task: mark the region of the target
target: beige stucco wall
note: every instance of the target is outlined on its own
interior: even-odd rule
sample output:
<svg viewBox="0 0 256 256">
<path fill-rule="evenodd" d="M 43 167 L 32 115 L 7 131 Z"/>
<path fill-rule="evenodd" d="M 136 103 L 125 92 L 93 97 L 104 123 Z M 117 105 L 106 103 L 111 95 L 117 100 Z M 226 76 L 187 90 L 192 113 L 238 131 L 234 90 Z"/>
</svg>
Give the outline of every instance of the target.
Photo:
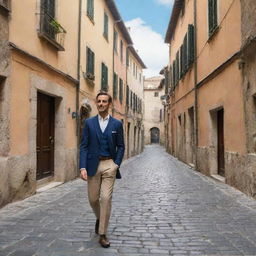
<svg viewBox="0 0 256 256">
<path fill-rule="evenodd" d="M 201 27 L 197 31 L 197 35 L 198 71 L 198 82 L 204 78 L 210 73 L 240 50 L 241 42 L 241 21 L 240 17 L 241 9 L 239 0 L 228 0 L 226 1 L 221 1 L 218 7 L 218 22 L 219 28 L 213 36 L 209 39 L 208 30 L 208 8 L 207 1 L 202 1 L 198 4 L 197 19 L 197 24 Z M 202 26 L 199 24 L 205 24 Z"/>
<path fill-rule="evenodd" d="M 97 114 L 97 110 L 95 106 L 94 101 L 95 97 L 101 88 L 101 67 L 102 61 L 108 68 L 108 80 L 109 92 L 112 96 L 113 74 L 113 31 L 114 21 L 112 16 L 104 1 L 94 1 L 94 22 L 87 16 L 87 1 L 82 1 L 81 45 L 81 62 L 80 75 L 81 79 L 80 82 L 81 94 L 80 101 L 80 105 L 82 104 L 83 100 L 88 99 L 92 108 L 91 116 Z M 94 85 L 89 84 L 83 77 L 83 73 L 86 72 L 86 46 L 90 48 L 94 52 L 95 56 L 95 76 Z M 103 36 L 104 20 L 104 11 L 108 16 L 108 40 Z"/>
<path fill-rule="evenodd" d="M 10 20 L 10 41 L 29 53 L 43 60 L 52 66 L 73 77 L 77 77 L 77 54 L 78 30 L 78 16 L 79 12 L 78 7 L 78 2 L 74 3 L 72 0 L 60 1 L 56 2 L 56 19 L 64 28 L 67 32 L 65 36 L 65 40 L 64 45 L 65 51 L 59 52 L 46 41 L 38 37 L 39 26 L 40 22 L 40 0 L 28 0 L 26 1 L 12 1 L 12 17 Z"/>
</svg>

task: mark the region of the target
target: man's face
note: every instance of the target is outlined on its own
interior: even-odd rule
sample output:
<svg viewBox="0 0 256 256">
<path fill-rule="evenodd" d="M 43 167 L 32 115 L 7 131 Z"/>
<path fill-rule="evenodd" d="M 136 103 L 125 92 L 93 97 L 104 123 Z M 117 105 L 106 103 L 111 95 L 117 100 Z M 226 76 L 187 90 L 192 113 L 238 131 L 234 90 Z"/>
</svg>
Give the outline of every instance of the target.
<svg viewBox="0 0 256 256">
<path fill-rule="evenodd" d="M 96 103 L 99 114 L 103 114 L 103 115 L 108 113 L 109 107 L 110 107 L 109 98 L 107 95 L 99 95 L 97 99 L 96 98 Z"/>
</svg>

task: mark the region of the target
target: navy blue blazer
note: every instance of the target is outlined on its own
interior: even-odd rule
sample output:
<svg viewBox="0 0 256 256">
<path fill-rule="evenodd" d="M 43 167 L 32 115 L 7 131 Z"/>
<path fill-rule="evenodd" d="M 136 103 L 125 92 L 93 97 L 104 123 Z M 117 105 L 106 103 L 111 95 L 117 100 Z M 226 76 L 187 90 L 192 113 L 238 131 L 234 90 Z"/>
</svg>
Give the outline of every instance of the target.
<svg viewBox="0 0 256 256">
<path fill-rule="evenodd" d="M 80 147 L 80 169 L 85 167 L 88 176 L 93 176 L 96 174 L 99 163 L 100 151 L 100 144 L 101 131 L 98 119 L 98 115 L 85 120 L 82 136 L 82 139 Z M 106 128 L 106 132 L 107 134 L 110 152 L 112 158 L 117 165 L 120 166 L 124 155 L 125 148 L 122 122 L 110 116 L 108 124 Z M 120 172 L 118 167 L 116 178 L 121 178 Z"/>
</svg>

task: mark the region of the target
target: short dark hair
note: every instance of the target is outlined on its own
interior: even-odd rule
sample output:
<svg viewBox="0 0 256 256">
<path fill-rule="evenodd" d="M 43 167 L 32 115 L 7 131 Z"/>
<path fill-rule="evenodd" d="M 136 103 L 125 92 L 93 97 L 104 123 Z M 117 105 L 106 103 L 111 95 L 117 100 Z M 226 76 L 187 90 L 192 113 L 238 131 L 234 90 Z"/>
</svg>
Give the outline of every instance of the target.
<svg viewBox="0 0 256 256">
<path fill-rule="evenodd" d="M 100 95 L 105 95 L 109 97 L 108 102 L 111 103 L 112 103 L 112 99 L 111 95 L 104 91 L 100 91 L 97 95 L 96 97 L 96 101 L 97 99 Z"/>
</svg>

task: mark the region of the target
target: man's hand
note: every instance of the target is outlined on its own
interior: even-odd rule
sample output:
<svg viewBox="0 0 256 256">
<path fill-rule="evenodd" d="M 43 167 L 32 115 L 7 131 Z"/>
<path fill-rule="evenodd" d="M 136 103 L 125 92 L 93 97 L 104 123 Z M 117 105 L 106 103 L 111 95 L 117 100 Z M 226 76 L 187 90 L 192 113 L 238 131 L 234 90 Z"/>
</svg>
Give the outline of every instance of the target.
<svg viewBox="0 0 256 256">
<path fill-rule="evenodd" d="M 86 169 L 83 169 L 80 171 L 80 175 L 81 179 L 82 179 L 86 181 L 87 181 L 87 173 Z"/>
</svg>

